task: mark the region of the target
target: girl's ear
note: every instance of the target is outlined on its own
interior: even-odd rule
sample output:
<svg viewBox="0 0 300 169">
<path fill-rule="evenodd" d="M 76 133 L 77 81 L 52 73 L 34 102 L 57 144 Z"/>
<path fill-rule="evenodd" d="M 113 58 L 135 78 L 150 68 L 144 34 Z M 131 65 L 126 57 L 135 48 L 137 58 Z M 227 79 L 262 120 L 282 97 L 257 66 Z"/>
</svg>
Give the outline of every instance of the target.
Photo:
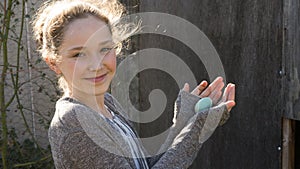
<svg viewBox="0 0 300 169">
<path fill-rule="evenodd" d="M 60 69 L 58 68 L 55 60 L 48 57 L 45 59 L 45 61 L 50 68 L 52 70 L 58 75 L 62 74 L 61 73 Z"/>
</svg>

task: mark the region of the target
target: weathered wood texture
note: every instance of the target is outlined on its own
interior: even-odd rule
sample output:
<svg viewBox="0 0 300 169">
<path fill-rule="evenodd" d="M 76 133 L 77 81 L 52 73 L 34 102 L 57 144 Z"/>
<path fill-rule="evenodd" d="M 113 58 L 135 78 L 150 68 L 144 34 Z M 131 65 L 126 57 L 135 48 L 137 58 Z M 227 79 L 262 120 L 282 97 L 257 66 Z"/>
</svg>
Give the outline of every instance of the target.
<svg viewBox="0 0 300 169">
<path fill-rule="evenodd" d="M 295 169 L 295 126 L 296 122 L 297 121 L 284 118 L 283 119 L 283 123 L 282 128 L 283 133 L 282 148 L 282 169 Z"/>
<path fill-rule="evenodd" d="M 284 4 L 283 23 L 284 26 L 283 53 L 282 73 L 283 79 L 282 83 L 284 87 L 283 88 L 284 98 L 285 104 L 284 117 L 295 120 L 300 120 L 300 97 L 299 99 L 300 85 L 299 81 L 300 75 L 299 76 L 300 66 L 300 52 L 299 48 L 300 44 L 300 14 L 299 10 L 300 6 L 300 2 L 297 0 L 284 0 Z M 300 157 L 299 152 L 299 134 L 300 130 L 298 121 L 297 122 L 290 120 L 284 119 L 283 128 L 283 145 L 282 164 L 282 168 L 298 168 L 300 167 L 299 158 Z M 290 125 L 287 129 L 285 121 L 291 124 L 296 122 L 296 125 Z"/>
<path fill-rule="evenodd" d="M 300 168 L 300 159 L 299 161 L 300 157 L 300 122 L 298 121 L 296 121 L 295 137 L 295 169 L 296 169 Z"/>
<path fill-rule="evenodd" d="M 300 6 L 300 2 L 297 0 L 284 0 L 284 39 L 283 62 L 283 72 L 285 76 L 283 83 L 285 87 L 285 100 L 287 101 L 286 106 L 286 110 L 284 114 L 285 117 L 293 119 L 300 120 L 300 100 L 299 95 L 300 89 L 300 85 L 299 81 L 300 77 L 300 47 L 299 49 L 300 43 L 300 11 L 299 13 Z"/>
<path fill-rule="evenodd" d="M 226 1 L 218 0 L 140 0 L 140 12 L 162 12 L 172 14 L 186 19 L 201 29 L 211 41 L 220 55 L 226 73 L 227 81 L 236 83 L 236 96 L 237 106 L 233 109 L 231 117 L 226 125 L 217 129 L 213 135 L 203 146 L 191 168 L 228 169 L 238 168 L 249 169 L 257 168 L 270 169 L 276 169 L 281 168 L 281 153 L 280 149 L 281 143 L 281 117 L 284 103 L 282 97 L 282 78 L 279 74 L 282 66 L 283 26 L 283 1 L 279 0 L 268 1 L 250 0 L 230 0 Z M 141 36 L 140 43 L 141 49 L 153 47 L 171 51 L 186 62 L 197 77 L 197 81 L 209 78 L 203 65 L 196 55 L 184 44 L 168 37 L 149 34 Z M 158 70 L 145 70 L 139 74 L 140 80 L 140 99 L 143 110 L 150 106 L 147 104 L 148 92 L 155 88 L 161 88 L 168 96 L 168 104 L 167 109 L 171 110 L 178 91 L 183 86 L 178 86 L 170 75 Z M 160 118 L 151 123 L 141 125 L 141 136 L 148 136 L 155 135 L 169 127 L 173 114 L 167 114 L 167 110 Z"/>
</svg>

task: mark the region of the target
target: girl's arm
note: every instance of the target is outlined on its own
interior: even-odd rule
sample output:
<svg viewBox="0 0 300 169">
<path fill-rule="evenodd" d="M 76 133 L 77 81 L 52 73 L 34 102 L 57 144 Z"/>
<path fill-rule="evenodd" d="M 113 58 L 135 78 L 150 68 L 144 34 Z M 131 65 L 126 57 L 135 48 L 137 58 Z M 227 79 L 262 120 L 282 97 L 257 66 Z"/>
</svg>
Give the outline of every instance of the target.
<svg viewBox="0 0 300 169">
<path fill-rule="evenodd" d="M 211 97 L 217 106 L 216 106 L 204 112 L 194 112 L 194 106 L 200 98 L 193 93 L 195 90 L 191 93 L 184 89 L 180 91 L 179 96 L 176 102 L 175 111 L 174 123 L 167 138 L 165 143 L 160 150 L 162 152 L 166 151 L 161 157 L 157 158 L 153 158 L 151 164 L 152 168 L 186 168 L 191 165 L 199 150 L 203 142 L 205 142 L 211 135 L 214 131 L 217 126 L 225 123 L 229 116 L 229 112 L 235 104 L 234 100 L 235 98 L 235 88 L 233 84 L 229 84 L 225 89 L 223 95 L 219 102 L 219 96 L 216 95 L 217 92 L 209 92 L 214 95 Z M 201 93 L 207 94 L 207 90 Z M 217 86 L 216 90 L 220 90 Z M 213 91 L 215 90 L 207 89 Z"/>
<path fill-rule="evenodd" d="M 210 125 L 206 122 L 209 113 L 211 118 L 217 118 L 211 120 L 218 122 L 218 117 L 222 116 L 223 113 L 227 113 L 227 108 L 225 103 L 213 108 L 208 111 L 195 113 L 195 115 L 190 119 L 188 121 L 184 128 L 180 132 L 171 143 L 171 144 L 166 151 L 160 158 L 151 168 L 159 169 L 168 168 L 166 169 L 177 168 L 188 168 L 192 163 L 196 157 L 198 152 L 202 145 L 204 141 L 208 139 L 215 129 L 209 129 L 214 126 L 210 121 Z M 213 113 L 216 116 L 212 116 Z"/>
<path fill-rule="evenodd" d="M 225 91 L 224 92 L 222 99 L 220 100 L 222 93 L 222 89 L 224 86 L 223 80 L 221 77 L 217 77 L 208 87 L 208 83 L 206 81 L 202 81 L 190 94 L 189 89 L 189 85 L 185 84 L 184 88 L 179 92 L 177 99 L 175 103 L 174 112 L 173 124 L 170 129 L 170 131 L 166 140 L 159 151 L 164 152 L 171 144 L 175 138 L 191 118 L 195 115 L 194 108 L 195 105 L 201 98 L 206 97 L 210 97 L 215 105 L 217 105 L 219 100 L 221 101 L 219 103 L 226 100 L 224 100 L 230 93 L 231 97 L 235 93 L 233 88 L 231 84 L 227 86 Z M 230 99 L 234 100 L 234 98 Z"/>
<path fill-rule="evenodd" d="M 203 143 L 198 141 L 201 134 L 208 114 L 220 114 L 227 110 L 226 106 L 223 104 L 213 108 L 209 111 L 194 113 L 192 106 L 196 103 L 197 99 L 193 96 L 185 91 L 181 91 L 180 110 L 177 115 L 175 124 L 183 120 L 188 113 L 192 112 L 192 118 L 188 119 L 183 129 L 181 129 L 179 134 L 175 135 L 175 139 L 171 139 L 169 146 L 167 146 L 166 151 L 158 158 L 152 161 L 149 168 L 161 169 L 189 168 L 196 156 L 202 144 Z M 111 153 L 102 148 L 104 146 L 108 149 L 118 149 L 109 137 L 101 137 L 101 147 L 97 144 L 88 136 L 84 130 L 71 130 L 64 138 L 58 149 L 60 153 L 53 153 L 58 155 L 54 157 L 56 162 L 60 163 L 55 165 L 58 169 L 63 168 L 71 169 L 75 168 L 120 168 L 129 169 L 134 168 L 132 159 Z M 175 132 L 175 125 L 173 130 Z M 59 138 L 58 136 L 53 138 Z M 122 152 L 118 153 L 122 155 Z"/>
<path fill-rule="evenodd" d="M 177 168 L 187 168 L 191 165 L 197 154 L 202 144 L 210 135 L 213 131 L 207 132 L 211 127 L 206 122 L 208 116 L 212 114 L 219 115 L 225 113 L 233 107 L 232 102 L 234 102 L 234 89 L 230 90 L 226 88 L 220 103 L 208 111 L 195 113 L 193 109 L 195 104 L 199 100 L 198 96 L 189 93 L 188 91 L 182 90 L 179 95 L 180 96 L 177 102 L 176 115 L 174 119 L 174 124 L 171 129 L 171 131 L 161 154 L 152 158 L 150 165 L 149 163 L 150 168 L 170 169 Z M 109 149 L 116 150 L 118 144 L 112 142 L 111 138 L 105 137 L 101 137 L 101 147 L 97 144 L 88 136 L 84 130 L 73 130 L 64 137 L 63 142 L 58 141 L 54 141 L 55 143 L 60 142 L 60 145 L 53 146 L 59 148 L 51 151 L 60 151 L 54 156 L 56 163 L 56 167 L 58 168 L 117 168 L 121 167 L 127 169 L 134 168 L 132 159 L 111 153 L 102 148 L 104 146 Z M 76 116 L 71 115 L 72 118 L 64 117 L 60 119 L 73 119 L 73 117 L 78 117 L 78 113 Z M 50 137 L 58 139 L 61 137 L 50 134 Z M 61 124 L 72 124 L 72 122 L 65 122 Z M 55 133 L 55 128 L 53 128 L 51 133 Z M 220 118 L 216 120 L 212 120 L 219 122 Z M 72 120 L 77 124 L 77 120 Z M 123 154 L 120 152 L 116 154 Z"/>
</svg>

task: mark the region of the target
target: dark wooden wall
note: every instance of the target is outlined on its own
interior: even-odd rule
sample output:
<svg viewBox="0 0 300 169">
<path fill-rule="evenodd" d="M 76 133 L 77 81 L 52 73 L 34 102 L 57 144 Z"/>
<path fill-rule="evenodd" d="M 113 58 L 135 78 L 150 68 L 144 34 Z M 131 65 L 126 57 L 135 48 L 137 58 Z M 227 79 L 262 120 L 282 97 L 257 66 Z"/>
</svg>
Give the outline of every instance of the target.
<svg viewBox="0 0 300 169">
<path fill-rule="evenodd" d="M 277 169 L 281 167 L 281 121 L 284 105 L 282 79 L 286 76 L 281 74 L 282 67 L 283 35 L 283 0 L 277 0 L 193 0 L 140 0 L 140 12 L 162 12 L 172 14 L 186 19 L 201 29 L 209 38 L 218 52 L 224 65 L 227 81 L 236 83 L 236 96 L 237 106 L 233 109 L 231 117 L 226 125 L 217 129 L 213 135 L 203 146 L 191 168 L 228 169 L 240 168 L 245 169 Z M 168 50 L 180 57 L 188 64 L 199 82 L 204 79 L 209 79 L 204 67 L 198 58 L 188 47 L 174 39 L 159 35 L 148 34 L 140 36 L 140 49 L 153 47 Z M 166 73 L 158 70 L 146 70 L 139 74 L 141 108 L 145 109 L 149 106 L 147 102 L 148 92 L 155 88 L 161 88 L 168 96 L 168 110 L 173 109 L 173 103 L 178 91 L 182 86 L 177 85 L 172 77 Z M 164 113 L 159 119 L 151 123 L 140 125 L 141 136 L 151 136 L 163 131 L 171 124 L 172 115 Z"/>
<path fill-rule="evenodd" d="M 300 47 L 299 49 L 300 43 L 300 4 L 299 0 L 285 0 L 284 7 L 284 39 L 283 43 L 284 48 L 283 53 L 283 70 L 284 78 L 283 83 L 285 87 L 284 89 L 286 104 L 286 109 L 284 113 L 284 116 L 291 119 L 300 120 L 300 97 L 299 99 L 300 83 L 299 81 L 300 77 Z"/>
<path fill-rule="evenodd" d="M 284 138 L 283 142 L 286 147 L 283 154 L 282 161 L 283 167 L 295 168 L 296 169 L 300 168 L 300 120 L 300 100 L 299 96 L 300 86 L 300 81 L 299 83 L 300 75 L 299 73 L 300 69 L 300 12 L 299 13 L 300 5 L 299 0 L 284 0 L 284 8 L 283 23 L 284 27 L 283 54 L 282 74 L 283 76 L 283 90 L 285 103 L 284 118 L 284 124 L 294 124 L 289 126 L 292 128 L 283 128 L 283 136 L 286 136 L 287 133 L 291 133 L 286 139 Z M 285 155 L 292 158 L 284 157 Z M 289 130 L 290 132 L 284 132 Z"/>
</svg>

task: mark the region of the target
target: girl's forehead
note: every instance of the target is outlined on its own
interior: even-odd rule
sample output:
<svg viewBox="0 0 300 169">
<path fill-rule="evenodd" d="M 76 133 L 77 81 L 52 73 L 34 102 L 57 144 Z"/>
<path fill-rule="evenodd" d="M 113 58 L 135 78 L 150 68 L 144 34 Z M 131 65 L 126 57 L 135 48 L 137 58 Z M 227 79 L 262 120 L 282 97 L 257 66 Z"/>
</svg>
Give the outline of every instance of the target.
<svg viewBox="0 0 300 169">
<path fill-rule="evenodd" d="M 108 26 L 105 22 L 100 19 L 93 16 L 89 16 L 85 18 L 80 18 L 75 20 L 71 22 L 65 30 L 63 39 L 62 48 L 68 48 L 69 46 L 80 45 L 84 46 L 96 44 L 100 43 L 104 41 L 112 40 L 112 36 L 110 30 Z"/>
<path fill-rule="evenodd" d="M 67 25 L 66 30 L 65 28 L 64 36 L 68 37 L 69 36 L 73 36 L 77 33 L 82 34 L 80 33 L 90 34 L 99 33 L 97 32 L 104 34 L 108 32 L 110 35 L 109 25 L 108 27 L 107 23 L 100 19 L 94 16 L 89 15 L 88 17 L 84 18 L 79 18 L 74 20 Z"/>
</svg>

